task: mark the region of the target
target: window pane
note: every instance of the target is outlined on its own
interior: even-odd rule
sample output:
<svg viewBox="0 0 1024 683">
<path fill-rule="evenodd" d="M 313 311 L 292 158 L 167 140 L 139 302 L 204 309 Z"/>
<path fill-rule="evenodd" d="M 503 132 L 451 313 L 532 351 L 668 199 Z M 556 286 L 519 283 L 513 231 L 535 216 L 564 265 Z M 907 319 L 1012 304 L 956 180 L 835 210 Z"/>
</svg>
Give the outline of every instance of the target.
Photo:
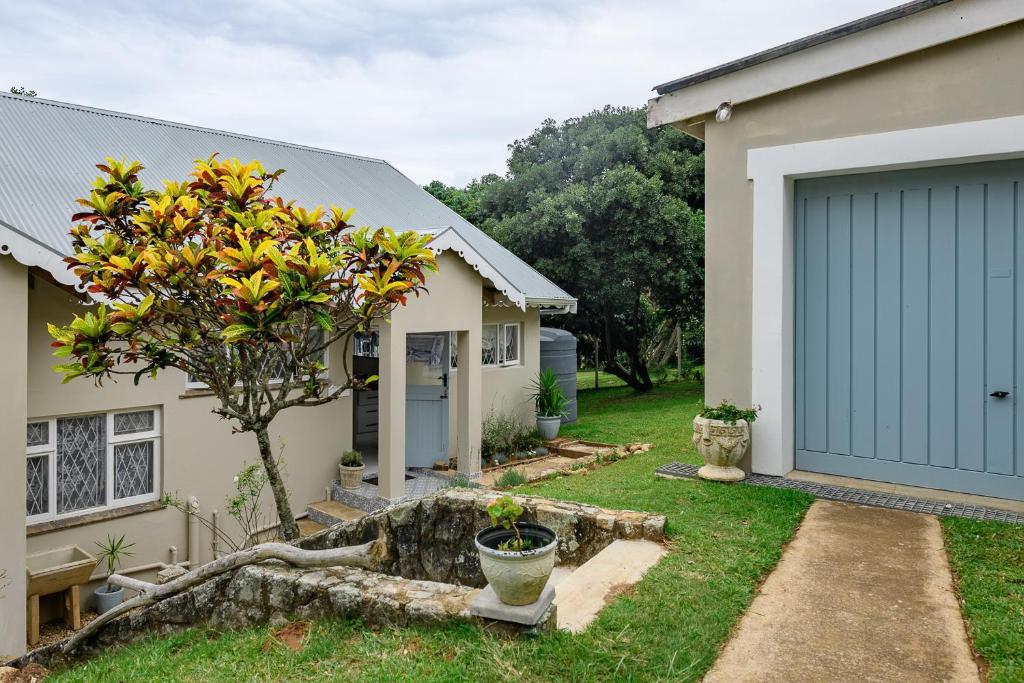
<svg viewBox="0 0 1024 683">
<path fill-rule="evenodd" d="M 43 421 L 39 422 L 27 423 L 27 446 L 29 447 L 45 445 L 49 443 L 49 421 Z"/>
<path fill-rule="evenodd" d="M 154 411 L 134 411 L 136 412 L 118 413 L 114 415 L 113 420 L 114 425 L 113 427 L 115 435 L 119 435 L 153 431 L 154 427 Z"/>
<path fill-rule="evenodd" d="M 481 347 L 482 351 L 482 357 L 481 361 L 483 365 L 495 365 L 498 361 L 498 325 L 484 325 L 482 329 Z"/>
<path fill-rule="evenodd" d="M 123 444 L 114 445 L 114 499 L 121 499 L 145 494 L 153 492 L 153 478 L 154 442 L 150 441 Z"/>
<path fill-rule="evenodd" d="M 105 414 L 57 419 L 57 513 L 63 513 L 95 507 L 105 504 L 106 422 Z"/>
<path fill-rule="evenodd" d="M 450 369 L 456 369 L 458 366 L 458 333 L 452 332 L 450 335 L 450 356 L 449 365 Z"/>
<path fill-rule="evenodd" d="M 28 458 L 26 470 L 26 516 L 33 516 L 49 512 L 49 455 L 42 455 Z"/>
<path fill-rule="evenodd" d="M 516 362 L 519 358 L 518 354 L 519 350 L 518 336 L 519 326 L 517 325 L 506 325 L 504 329 L 504 352 L 503 357 L 505 362 Z"/>
</svg>

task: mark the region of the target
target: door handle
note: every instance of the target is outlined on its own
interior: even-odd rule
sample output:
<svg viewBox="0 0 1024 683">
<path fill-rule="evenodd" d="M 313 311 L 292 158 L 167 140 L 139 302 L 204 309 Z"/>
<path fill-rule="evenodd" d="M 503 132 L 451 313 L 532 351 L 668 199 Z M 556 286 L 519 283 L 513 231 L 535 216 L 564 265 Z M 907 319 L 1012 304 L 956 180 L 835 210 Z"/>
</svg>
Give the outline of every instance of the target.
<svg viewBox="0 0 1024 683">
<path fill-rule="evenodd" d="M 1000 399 L 1006 398 L 1009 394 L 1009 392 L 1004 390 L 998 390 L 991 393 L 990 396 Z"/>
</svg>

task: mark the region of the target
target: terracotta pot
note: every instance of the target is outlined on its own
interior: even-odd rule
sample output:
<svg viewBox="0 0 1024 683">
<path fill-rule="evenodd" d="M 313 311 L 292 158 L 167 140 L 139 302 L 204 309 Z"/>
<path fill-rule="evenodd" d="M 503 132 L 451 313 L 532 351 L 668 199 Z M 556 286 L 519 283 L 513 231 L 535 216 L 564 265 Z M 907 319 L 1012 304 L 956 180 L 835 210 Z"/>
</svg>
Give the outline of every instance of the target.
<svg viewBox="0 0 1024 683">
<path fill-rule="evenodd" d="M 498 527 L 486 528 L 476 535 L 476 545 L 479 553 L 481 569 L 489 584 L 502 602 L 511 605 L 526 605 L 536 601 L 546 585 L 554 566 L 556 557 L 557 537 L 554 531 L 544 526 L 530 523 L 516 524 L 522 537 L 533 541 L 533 549 L 522 551 L 502 551 L 497 549 L 499 544 L 515 537 L 514 531 Z"/>
<path fill-rule="evenodd" d="M 698 470 L 698 476 L 709 480 L 735 482 L 745 478 L 744 471 L 736 466 L 746 453 L 750 443 L 750 428 L 748 422 L 741 419 L 732 424 L 719 420 L 708 419 L 698 415 L 694 418 L 692 442 L 705 461 L 705 465 Z"/>
<path fill-rule="evenodd" d="M 362 484 L 362 475 L 366 465 L 361 465 L 353 467 L 339 465 L 339 469 L 341 486 L 345 489 L 352 490 L 356 490 L 360 488 Z"/>
</svg>

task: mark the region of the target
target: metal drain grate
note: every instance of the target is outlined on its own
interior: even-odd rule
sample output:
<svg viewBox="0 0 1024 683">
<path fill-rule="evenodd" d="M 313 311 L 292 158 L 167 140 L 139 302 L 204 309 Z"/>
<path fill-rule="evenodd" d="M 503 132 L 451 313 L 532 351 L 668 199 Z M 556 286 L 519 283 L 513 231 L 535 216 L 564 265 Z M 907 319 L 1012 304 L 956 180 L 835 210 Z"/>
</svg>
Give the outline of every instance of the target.
<svg viewBox="0 0 1024 683">
<path fill-rule="evenodd" d="M 997 521 L 1012 524 L 1024 524 L 1024 514 L 1002 509 L 958 503 L 949 503 L 875 491 L 823 484 L 761 474 L 749 474 L 743 482 L 749 485 L 798 490 L 820 498 L 884 508 L 944 516 Z M 656 474 L 667 477 L 697 478 L 698 465 L 674 462 L 658 468 Z"/>
</svg>

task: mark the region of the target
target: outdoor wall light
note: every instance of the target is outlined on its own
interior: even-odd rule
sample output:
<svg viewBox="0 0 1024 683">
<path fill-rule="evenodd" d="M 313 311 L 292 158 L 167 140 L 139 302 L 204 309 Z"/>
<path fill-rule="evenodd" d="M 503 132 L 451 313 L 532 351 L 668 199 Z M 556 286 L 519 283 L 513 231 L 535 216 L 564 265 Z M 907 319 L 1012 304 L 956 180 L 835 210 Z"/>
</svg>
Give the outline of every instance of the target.
<svg viewBox="0 0 1024 683">
<path fill-rule="evenodd" d="M 729 120 L 732 114 L 732 106 L 730 102 L 723 102 L 718 106 L 715 117 L 717 122 L 723 123 Z"/>
</svg>

